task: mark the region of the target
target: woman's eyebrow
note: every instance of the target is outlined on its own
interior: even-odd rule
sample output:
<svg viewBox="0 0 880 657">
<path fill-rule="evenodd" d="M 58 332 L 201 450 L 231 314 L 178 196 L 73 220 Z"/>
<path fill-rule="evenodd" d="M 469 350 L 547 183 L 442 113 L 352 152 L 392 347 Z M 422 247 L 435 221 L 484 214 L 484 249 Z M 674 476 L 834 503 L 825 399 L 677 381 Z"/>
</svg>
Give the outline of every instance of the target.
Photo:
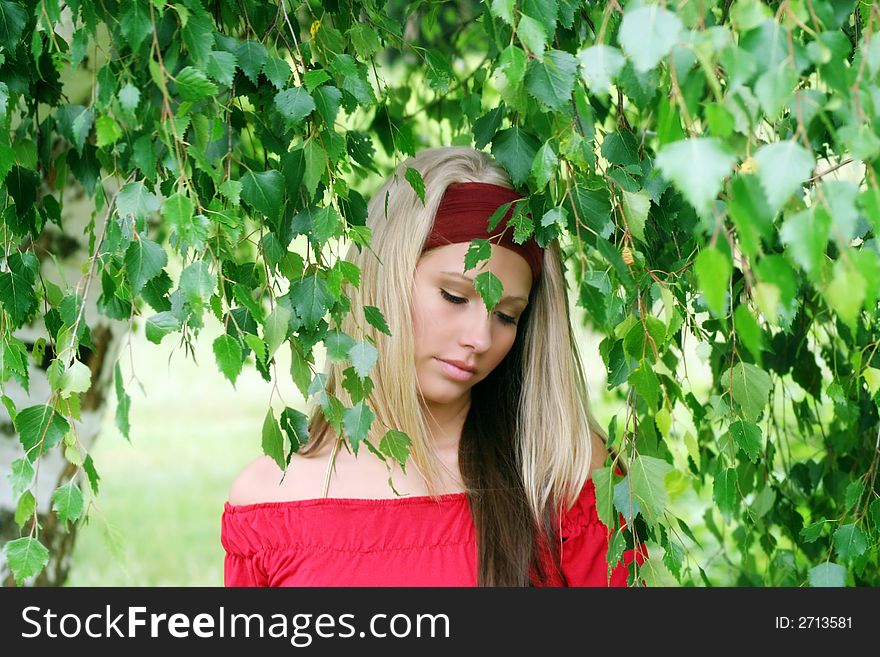
<svg viewBox="0 0 880 657">
<path fill-rule="evenodd" d="M 453 277 L 469 283 L 473 286 L 474 279 L 466 276 L 464 274 L 457 272 L 439 272 L 443 275 Z M 528 304 L 528 300 L 522 297 L 516 296 L 506 296 L 501 299 L 501 301 L 518 301 L 523 303 Z"/>
</svg>

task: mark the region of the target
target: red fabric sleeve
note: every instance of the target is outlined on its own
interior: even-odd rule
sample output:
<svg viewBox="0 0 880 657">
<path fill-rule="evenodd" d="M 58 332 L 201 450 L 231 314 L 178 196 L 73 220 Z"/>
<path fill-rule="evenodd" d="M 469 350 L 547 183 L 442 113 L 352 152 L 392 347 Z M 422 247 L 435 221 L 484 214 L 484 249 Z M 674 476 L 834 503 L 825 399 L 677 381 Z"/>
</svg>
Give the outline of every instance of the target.
<svg viewBox="0 0 880 657">
<path fill-rule="evenodd" d="M 648 557 L 644 544 L 640 544 L 638 554 L 635 549 L 626 550 L 623 554 L 623 560 L 614 566 L 609 579 L 608 572 L 607 555 L 610 533 L 607 527 L 599 520 L 596 507 L 595 490 L 592 481 L 588 481 L 576 503 L 563 518 L 560 537 L 562 541 L 560 552 L 561 569 L 569 586 L 598 586 L 627 587 L 628 567 L 635 557 L 641 566 Z M 621 514 L 622 527 L 627 526 Z"/>
<path fill-rule="evenodd" d="M 263 587 L 268 586 L 267 576 L 259 569 L 256 563 L 257 555 L 249 556 L 227 553 L 225 557 L 224 566 L 224 585 L 227 587 Z"/>
</svg>

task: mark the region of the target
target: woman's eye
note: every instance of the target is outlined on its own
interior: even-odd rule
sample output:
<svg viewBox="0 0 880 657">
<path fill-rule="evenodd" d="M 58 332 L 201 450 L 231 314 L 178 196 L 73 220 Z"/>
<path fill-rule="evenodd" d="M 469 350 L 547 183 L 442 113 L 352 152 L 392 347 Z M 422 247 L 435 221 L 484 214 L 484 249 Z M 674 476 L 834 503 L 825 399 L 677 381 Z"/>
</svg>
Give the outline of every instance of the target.
<svg viewBox="0 0 880 657">
<path fill-rule="evenodd" d="M 466 302 L 466 299 L 452 295 L 440 288 L 440 292 L 444 299 L 451 302 L 456 304 L 460 304 Z"/>
<path fill-rule="evenodd" d="M 441 296 L 448 301 L 455 304 L 467 303 L 467 299 L 449 294 L 449 293 L 442 289 L 440 289 Z M 504 324 L 512 325 L 516 326 L 517 322 L 514 318 L 499 312 L 495 313 Z"/>
</svg>

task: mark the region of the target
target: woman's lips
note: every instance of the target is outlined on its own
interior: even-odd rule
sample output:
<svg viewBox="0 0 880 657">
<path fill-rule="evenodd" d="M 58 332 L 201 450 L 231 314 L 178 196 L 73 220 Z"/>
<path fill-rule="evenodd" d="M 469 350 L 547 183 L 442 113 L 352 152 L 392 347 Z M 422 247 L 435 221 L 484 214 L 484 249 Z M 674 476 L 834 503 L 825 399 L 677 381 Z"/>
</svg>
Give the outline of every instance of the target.
<svg viewBox="0 0 880 657">
<path fill-rule="evenodd" d="M 471 379 L 476 373 L 462 369 L 437 357 L 437 360 L 441 368 L 447 375 L 456 380 L 461 381 L 465 381 Z"/>
</svg>

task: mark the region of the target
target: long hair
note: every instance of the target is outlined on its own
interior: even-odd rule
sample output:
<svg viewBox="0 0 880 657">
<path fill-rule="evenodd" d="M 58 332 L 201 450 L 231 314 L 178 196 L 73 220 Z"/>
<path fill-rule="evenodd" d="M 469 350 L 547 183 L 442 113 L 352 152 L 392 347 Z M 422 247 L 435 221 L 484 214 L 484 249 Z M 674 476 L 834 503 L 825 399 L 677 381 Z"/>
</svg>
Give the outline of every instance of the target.
<svg viewBox="0 0 880 657">
<path fill-rule="evenodd" d="M 520 319 L 513 347 L 494 371 L 472 388 L 470 406 L 459 445 L 459 464 L 478 540 L 478 586 L 525 586 L 550 580 L 550 567 L 560 576 L 557 546 L 559 515 L 573 506 L 590 473 L 592 447 L 591 431 L 605 439 L 605 434 L 591 414 L 585 379 L 571 325 L 561 250 L 554 240 L 545 247 L 542 273 L 530 291 L 530 302 Z M 484 182 L 513 188 L 505 171 L 484 153 L 465 147 L 430 148 L 401 163 L 368 204 L 367 226 L 372 230 L 371 249 L 360 250 L 353 244 L 345 258 L 361 269 L 360 287 L 347 284 L 343 289 L 352 303 L 340 329 L 357 340 L 371 338 L 380 354 L 371 376 L 374 386 L 367 400 L 376 417 L 366 437 L 376 446 L 389 428 L 404 432 L 412 439 L 410 462 L 424 478 L 430 495 L 436 496 L 443 466 L 435 448 L 422 406 L 415 366 L 411 303 L 414 272 L 446 186 L 461 182 Z M 317 453 L 327 440 L 338 441 L 321 405 L 314 406 L 309 419 L 309 440 L 298 452 L 305 457 Z M 326 391 L 351 407 L 351 397 L 342 385 L 344 365 L 328 360 Z M 363 321 L 366 305 L 380 307 L 393 334 L 389 337 Z M 410 166 L 420 172 L 425 184 L 424 205 L 404 176 Z"/>
</svg>

